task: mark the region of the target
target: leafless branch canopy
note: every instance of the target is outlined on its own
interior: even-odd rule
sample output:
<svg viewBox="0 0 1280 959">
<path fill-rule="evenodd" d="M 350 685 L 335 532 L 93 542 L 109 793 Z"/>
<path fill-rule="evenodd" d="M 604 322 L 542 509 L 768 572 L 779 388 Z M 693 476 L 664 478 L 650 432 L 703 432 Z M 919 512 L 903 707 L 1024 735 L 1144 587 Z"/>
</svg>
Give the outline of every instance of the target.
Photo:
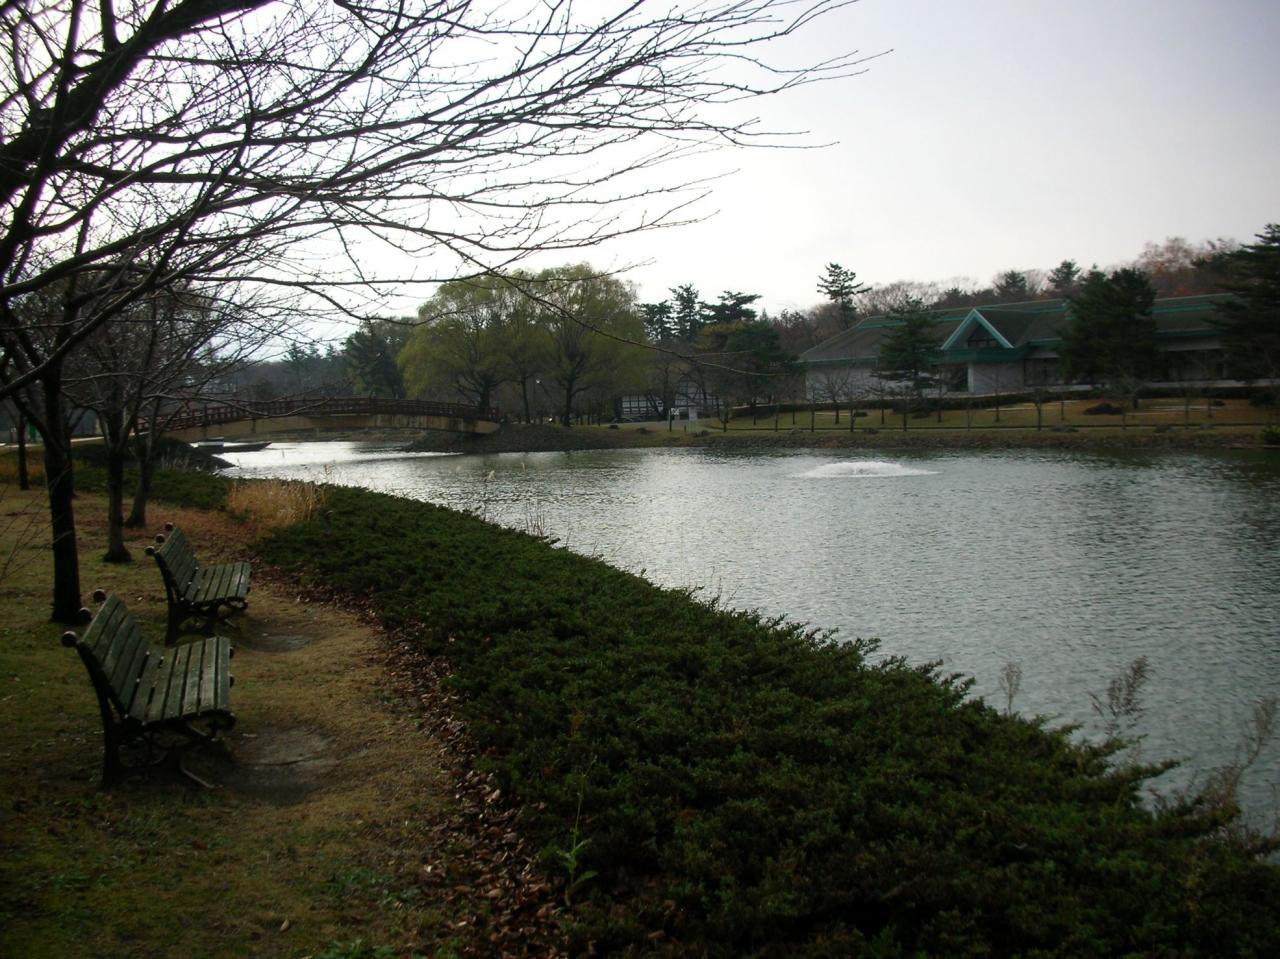
<svg viewBox="0 0 1280 959">
<path fill-rule="evenodd" d="M 533 250 L 576 248 L 630 231 L 677 223 L 702 189 L 671 170 L 654 178 L 654 167 L 721 143 L 785 143 L 744 114 L 741 101 L 859 70 L 856 55 L 788 69 L 762 60 L 762 45 L 789 36 L 851 0 L 689 0 L 683 3 L 462 0 L 274 0 L 10 0 L 0 7 L 0 196 L 6 223 L 0 239 L 0 308 L 7 352 L 15 349 L 16 302 L 58 283 L 70 292 L 64 353 L 92 327 L 150 291 L 181 281 L 247 280 L 277 286 L 295 298 L 310 290 L 344 309 L 353 301 L 342 293 L 504 268 Z M 433 261 L 418 276 L 405 276 L 405 254 Z"/>
</svg>

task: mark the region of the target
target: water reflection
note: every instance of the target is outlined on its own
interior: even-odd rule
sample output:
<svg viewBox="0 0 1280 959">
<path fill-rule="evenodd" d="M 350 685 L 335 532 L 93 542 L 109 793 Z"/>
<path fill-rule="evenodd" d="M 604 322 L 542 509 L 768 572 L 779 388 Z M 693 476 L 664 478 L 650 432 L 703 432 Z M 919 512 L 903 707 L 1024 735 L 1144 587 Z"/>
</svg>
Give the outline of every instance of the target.
<svg viewBox="0 0 1280 959">
<path fill-rule="evenodd" d="M 1165 455 L 1135 453 L 1095 455 L 1038 451 L 905 453 L 900 455 L 781 451 L 637 450 L 468 457 L 425 455 L 346 443 L 281 444 L 234 457 L 245 475 L 295 476 L 374 488 L 473 511 L 518 528 L 539 527 L 569 546 L 668 585 L 701 587 L 733 604 L 785 615 L 850 636 L 878 636 L 887 652 L 975 676 L 975 692 L 1000 702 L 996 679 L 1006 661 L 1020 662 L 1024 678 L 1016 708 L 1096 729 L 1089 698 L 1137 656 L 1147 656 L 1152 668 L 1142 727 L 1146 758 L 1187 757 L 1175 783 L 1230 759 L 1252 701 L 1280 690 L 1280 458 L 1263 454 Z M 1269 805 L 1280 754 L 1274 742 L 1246 786 L 1246 799 L 1258 811 Z"/>
</svg>

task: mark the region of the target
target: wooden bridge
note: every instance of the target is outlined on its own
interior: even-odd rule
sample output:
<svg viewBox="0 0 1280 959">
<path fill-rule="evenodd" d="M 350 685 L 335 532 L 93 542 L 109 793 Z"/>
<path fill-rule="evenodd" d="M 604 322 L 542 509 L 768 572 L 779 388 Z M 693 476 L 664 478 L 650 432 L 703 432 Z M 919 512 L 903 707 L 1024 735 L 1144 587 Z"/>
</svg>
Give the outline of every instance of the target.
<svg viewBox="0 0 1280 959">
<path fill-rule="evenodd" d="M 207 440 L 212 436 L 231 438 L 292 431 L 351 429 L 418 429 L 480 434 L 496 431 L 500 422 L 498 410 L 436 402 L 358 397 L 324 397 L 320 398 L 289 398 L 266 401 L 205 404 L 198 408 L 192 407 L 167 421 L 166 434 L 188 441 Z"/>
</svg>

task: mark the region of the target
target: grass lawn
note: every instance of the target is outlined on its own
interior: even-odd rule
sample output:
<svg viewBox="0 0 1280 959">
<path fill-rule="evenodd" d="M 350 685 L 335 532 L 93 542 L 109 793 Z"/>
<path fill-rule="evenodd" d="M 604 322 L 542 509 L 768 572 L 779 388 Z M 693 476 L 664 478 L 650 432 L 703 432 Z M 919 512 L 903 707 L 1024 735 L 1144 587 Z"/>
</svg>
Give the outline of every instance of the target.
<svg viewBox="0 0 1280 959">
<path fill-rule="evenodd" d="M 460 789 L 432 721 L 397 678 L 385 638 L 346 611 L 298 598 L 257 570 L 248 613 L 240 615 L 232 703 L 239 721 L 228 737 L 230 757 L 216 749 L 190 750 L 186 764 L 222 785 L 203 791 L 165 768 L 138 774 L 107 793 L 100 789 L 101 735 L 96 699 L 78 655 L 58 643 L 62 628 L 47 622 L 51 576 L 43 493 L 21 493 L 10 483 L 0 499 L 0 598 L 5 610 L 0 631 L 0 954 L 26 957 L 113 956 L 367 956 L 491 954 L 490 934 L 536 944 L 539 932 L 517 933 L 520 917 L 506 914 L 512 896 L 524 896 L 526 914 L 546 899 L 520 848 L 508 846 L 509 867 L 486 859 L 484 811 Z M 132 536 L 133 564 L 103 564 L 105 500 L 84 494 L 77 501 L 83 586 L 105 586 L 123 596 L 155 639 L 163 635 L 164 595 L 158 571 L 143 553 L 146 537 Z M 152 516 L 177 521 L 207 559 L 243 557 L 255 527 L 219 513 L 155 505 Z"/>
</svg>

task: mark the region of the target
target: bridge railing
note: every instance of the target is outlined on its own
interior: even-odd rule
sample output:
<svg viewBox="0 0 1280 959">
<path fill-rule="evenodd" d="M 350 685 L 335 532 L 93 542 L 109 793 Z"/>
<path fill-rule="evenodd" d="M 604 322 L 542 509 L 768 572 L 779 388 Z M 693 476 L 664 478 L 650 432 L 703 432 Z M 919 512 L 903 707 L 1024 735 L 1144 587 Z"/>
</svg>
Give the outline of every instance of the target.
<svg viewBox="0 0 1280 959">
<path fill-rule="evenodd" d="M 428 401 L 362 397 L 326 397 L 322 398 L 288 398 L 264 401 L 209 404 L 165 418 L 165 430 L 175 430 L 212 426 L 250 419 L 263 419 L 288 416 L 395 415 L 422 416 L 438 416 L 443 418 L 480 420 L 496 422 L 501 418 L 498 409 Z"/>
</svg>

